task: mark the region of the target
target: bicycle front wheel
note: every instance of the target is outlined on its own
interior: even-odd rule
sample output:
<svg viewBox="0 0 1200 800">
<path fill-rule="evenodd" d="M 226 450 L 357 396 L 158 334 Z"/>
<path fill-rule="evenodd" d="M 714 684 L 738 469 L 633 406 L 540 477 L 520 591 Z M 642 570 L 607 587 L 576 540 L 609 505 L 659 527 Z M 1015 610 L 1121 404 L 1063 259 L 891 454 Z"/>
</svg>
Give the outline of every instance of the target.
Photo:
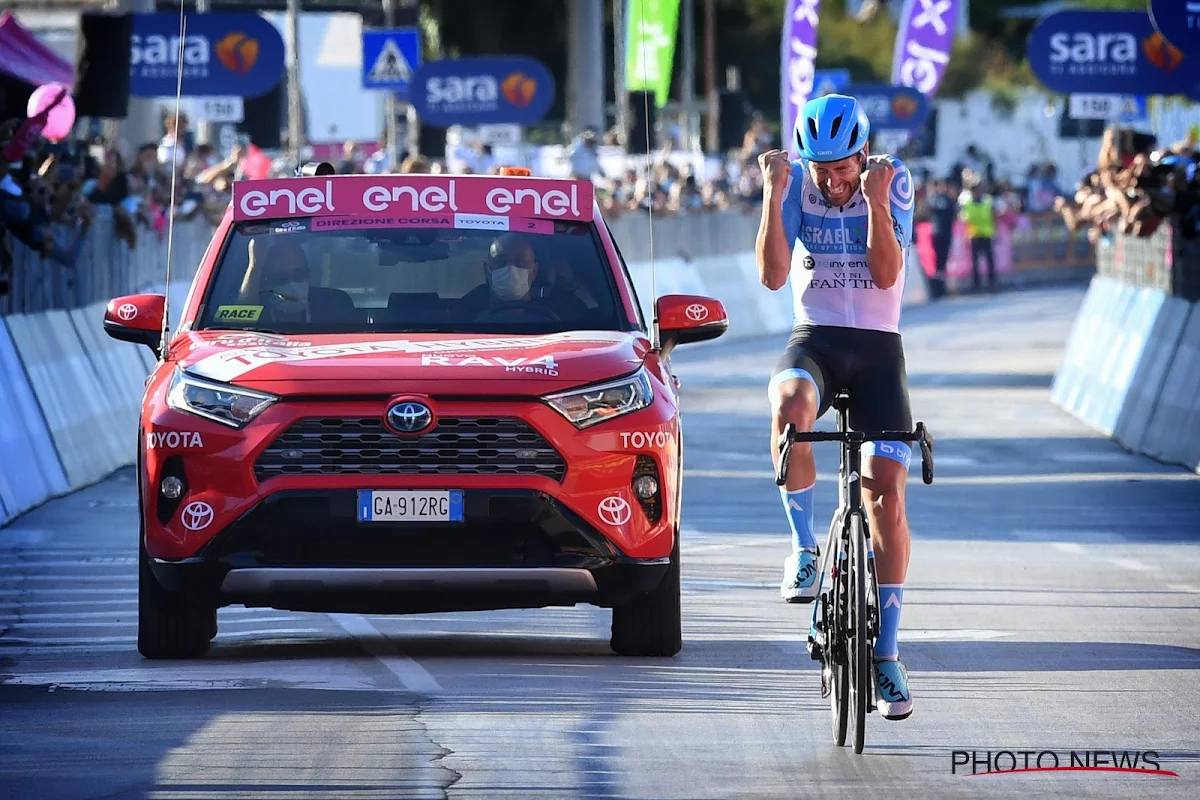
<svg viewBox="0 0 1200 800">
<path fill-rule="evenodd" d="M 867 600 L 868 573 L 865 528 L 861 514 L 856 512 L 851 519 L 851 559 L 850 580 L 851 592 L 848 651 L 850 656 L 850 667 L 849 672 L 854 718 L 854 753 L 862 754 L 865 744 L 865 727 L 870 704 L 873 699 L 872 679 L 872 666 L 870 662 L 869 615 Z"/>
</svg>

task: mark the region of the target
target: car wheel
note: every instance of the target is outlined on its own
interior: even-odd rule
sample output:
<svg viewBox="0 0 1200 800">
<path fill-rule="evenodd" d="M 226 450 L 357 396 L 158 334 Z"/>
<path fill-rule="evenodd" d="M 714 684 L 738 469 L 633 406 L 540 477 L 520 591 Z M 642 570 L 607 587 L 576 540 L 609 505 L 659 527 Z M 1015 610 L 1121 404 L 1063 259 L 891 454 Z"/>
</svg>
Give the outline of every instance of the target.
<svg viewBox="0 0 1200 800">
<path fill-rule="evenodd" d="M 610 646 L 617 655 L 633 656 L 672 657 L 682 648 L 680 564 L 680 545 L 677 531 L 669 569 L 657 587 L 648 592 L 637 595 L 627 603 L 613 608 Z"/>
<path fill-rule="evenodd" d="M 138 638 L 138 650 L 145 657 L 151 659 L 174 659 L 199 657 L 206 653 L 217 629 L 216 608 L 205 608 L 190 603 L 184 598 L 161 587 L 150 568 L 144 542 L 140 536 L 139 549 Z"/>
</svg>

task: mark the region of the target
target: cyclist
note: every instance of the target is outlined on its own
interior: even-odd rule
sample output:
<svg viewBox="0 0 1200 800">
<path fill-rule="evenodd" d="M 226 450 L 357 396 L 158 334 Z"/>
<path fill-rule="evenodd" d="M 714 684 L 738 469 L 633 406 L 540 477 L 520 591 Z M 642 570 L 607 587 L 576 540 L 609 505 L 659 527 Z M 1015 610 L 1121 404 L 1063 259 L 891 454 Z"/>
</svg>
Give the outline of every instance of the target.
<svg viewBox="0 0 1200 800">
<path fill-rule="evenodd" d="M 774 292 L 791 280 L 795 327 L 767 388 L 772 407 L 772 456 L 778 470 L 777 438 L 789 422 L 808 432 L 840 389 L 849 391 L 849 423 L 854 430 L 912 430 L 903 347 L 898 327 L 913 220 L 913 181 L 907 167 L 895 157 L 869 155 L 870 122 L 858 102 L 849 96 L 832 94 L 808 101 L 797 117 L 793 141 L 801 156 L 794 162 L 786 151 L 769 150 L 758 157 L 764 180 L 764 202 L 755 248 L 761 282 Z M 862 492 L 874 543 L 881 609 L 880 632 L 875 648 L 875 678 L 880 697 L 877 710 L 887 719 L 905 719 L 914 707 L 905 669 L 898 657 L 897 634 L 910 546 L 904 495 L 912 448 L 902 441 L 863 445 Z M 787 483 L 779 488 L 792 534 L 792 553 L 786 558 L 781 593 L 787 602 L 811 602 L 816 594 L 818 545 L 814 533 L 813 493 L 816 477 L 811 444 L 798 443 L 792 448 Z"/>
</svg>

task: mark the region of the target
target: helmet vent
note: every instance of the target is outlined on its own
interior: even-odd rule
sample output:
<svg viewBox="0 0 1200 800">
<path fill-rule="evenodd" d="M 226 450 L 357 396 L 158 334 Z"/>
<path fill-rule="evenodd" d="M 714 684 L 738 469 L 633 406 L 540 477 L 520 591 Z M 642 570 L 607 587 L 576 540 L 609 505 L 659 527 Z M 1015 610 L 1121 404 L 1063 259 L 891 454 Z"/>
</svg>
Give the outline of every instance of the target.
<svg viewBox="0 0 1200 800">
<path fill-rule="evenodd" d="M 850 137 L 848 144 L 852 151 L 856 146 L 857 141 L 859 133 L 859 126 L 856 122 L 851 132 Z"/>
<path fill-rule="evenodd" d="M 807 121 L 810 133 L 813 139 L 818 138 L 818 132 L 815 119 L 813 117 L 809 117 Z"/>
<path fill-rule="evenodd" d="M 844 115 L 840 115 L 835 118 L 832 124 L 830 135 L 831 139 L 832 138 L 836 137 L 840 128 Z"/>
</svg>

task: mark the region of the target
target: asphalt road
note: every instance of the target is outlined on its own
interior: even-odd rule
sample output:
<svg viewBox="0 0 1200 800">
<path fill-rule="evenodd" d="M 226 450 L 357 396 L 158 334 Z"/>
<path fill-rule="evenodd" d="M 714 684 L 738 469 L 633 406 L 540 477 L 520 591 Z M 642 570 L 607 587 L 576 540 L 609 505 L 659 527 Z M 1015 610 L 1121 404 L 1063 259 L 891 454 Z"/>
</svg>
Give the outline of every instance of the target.
<svg viewBox="0 0 1200 800">
<path fill-rule="evenodd" d="M 1083 290 L 1070 288 L 961 299 L 905 312 L 913 407 L 938 438 L 938 480 L 925 487 L 915 475 L 909 498 L 914 541 L 900 637 L 916 700 L 914 715 L 900 723 L 869 716 L 865 754 L 834 746 L 816 669 L 802 647 L 810 607 L 783 604 L 777 589 L 789 536 L 770 470 L 765 382 L 782 340 L 717 343 L 682 349 L 676 358 L 685 394 L 685 649 L 675 659 L 623 660 L 607 650 L 608 613 L 589 608 L 395 618 L 290 613 L 238 608 L 221 610 L 219 635 L 208 658 L 185 664 L 143 661 L 135 650 L 135 502 L 130 471 L 32 512 L 0 533 L 0 795 L 16 798 L 443 798 L 643 798 L 1075 796 L 1196 797 L 1200 750 L 1200 477 L 1123 452 L 1048 403 L 1048 386 Z M 1155 752 L 1160 767 L 1180 777 L 1096 771 L 971 776 L 954 770 L 955 752 L 1052 751 L 1068 766 L 1071 751 Z M 818 528 L 833 510 L 835 450 L 821 445 Z"/>
</svg>

